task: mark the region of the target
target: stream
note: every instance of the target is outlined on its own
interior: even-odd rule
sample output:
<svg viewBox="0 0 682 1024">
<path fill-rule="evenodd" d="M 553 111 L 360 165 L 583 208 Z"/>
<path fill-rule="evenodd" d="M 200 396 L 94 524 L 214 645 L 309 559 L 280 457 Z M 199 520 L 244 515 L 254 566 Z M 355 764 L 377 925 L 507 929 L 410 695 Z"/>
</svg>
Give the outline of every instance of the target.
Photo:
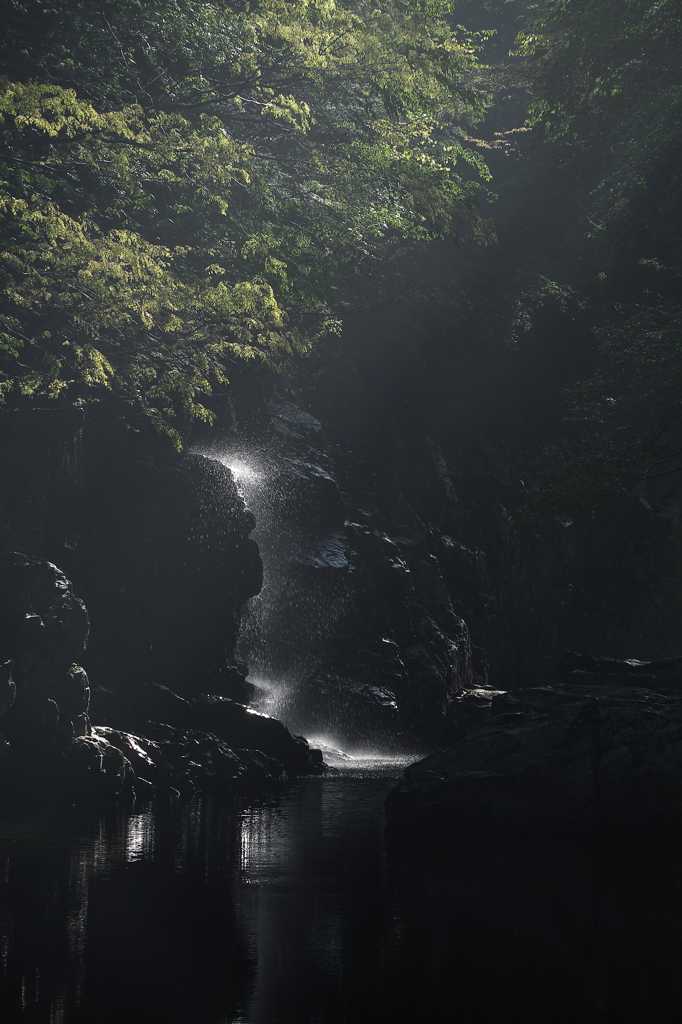
<svg viewBox="0 0 682 1024">
<path fill-rule="evenodd" d="M 591 1020 L 676 1022 L 680 1019 L 682 855 L 679 842 L 603 843 L 462 835 L 461 843 L 440 852 L 423 842 L 418 853 L 386 851 L 382 804 L 406 759 L 358 758 L 342 762 L 336 774 L 287 783 L 279 793 L 248 809 L 196 795 L 103 814 L 28 813 L 0 822 L 0 1020 L 9 1024 L 141 1024 L 146 1021 L 194 1024 L 406 1024 L 419 1021 L 492 1022 L 511 1016 L 533 1022 Z"/>
</svg>

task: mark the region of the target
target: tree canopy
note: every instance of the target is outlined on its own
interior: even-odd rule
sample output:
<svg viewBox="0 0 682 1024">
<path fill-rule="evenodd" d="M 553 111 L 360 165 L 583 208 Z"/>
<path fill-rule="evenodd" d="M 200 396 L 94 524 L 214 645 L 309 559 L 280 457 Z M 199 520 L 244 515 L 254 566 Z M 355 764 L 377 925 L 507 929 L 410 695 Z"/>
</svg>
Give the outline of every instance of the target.
<svg viewBox="0 0 682 1024">
<path fill-rule="evenodd" d="M 74 403 L 113 392 L 167 430 L 179 409 L 193 417 L 211 418 L 209 396 L 238 360 L 259 359 L 280 367 L 337 325 L 337 307 L 354 275 L 369 274 L 399 245 L 450 235 L 463 222 L 483 231 L 477 203 L 488 177 L 486 165 L 466 140 L 470 124 L 485 108 L 486 94 L 477 81 L 477 38 L 453 23 L 448 0 L 392 0 L 378 8 L 358 0 L 144 0 L 3 0 L 0 96 L 0 394 L 4 401 L 34 400 L 39 395 Z"/>
<path fill-rule="evenodd" d="M 585 295 L 597 345 L 595 372 L 576 385 L 567 396 L 567 416 L 577 430 L 558 461 L 546 469 L 532 503 L 544 511 L 580 512 L 606 506 L 660 474 L 674 473 L 682 439 L 682 310 L 680 284 L 682 276 L 682 180 L 679 169 L 682 156 L 682 7 L 675 0 L 545 0 L 522 8 L 523 24 L 515 45 L 530 85 L 530 119 L 540 139 L 552 147 L 558 163 L 574 173 L 586 224 L 579 257 L 585 263 L 596 260 L 597 274 Z"/>
</svg>

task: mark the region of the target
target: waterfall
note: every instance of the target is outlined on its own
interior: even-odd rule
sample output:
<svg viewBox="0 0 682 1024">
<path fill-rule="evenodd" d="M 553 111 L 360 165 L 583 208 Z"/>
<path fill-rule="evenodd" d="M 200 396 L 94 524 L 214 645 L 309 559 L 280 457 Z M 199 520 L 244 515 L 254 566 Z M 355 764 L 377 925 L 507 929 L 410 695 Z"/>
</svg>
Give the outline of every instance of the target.
<svg viewBox="0 0 682 1024">
<path fill-rule="evenodd" d="M 291 700 L 294 681 L 286 671 L 286 647 L 293 643 L 287 637 L 277 636 L 278 628 L 277 602 L 282 595 L 282 562 L 286 545 L 281 534 L 274 535 L 284 497 L 278 484 L 276 467 L 268 450 L 264 448 L 255 448 L 250 451 L 239 450 L 214 456 L 230 470 L 249 510 L 255 517 L 256 525 L 252 535 L 258 544 L 263 564 L 263 585 L 259 594 L 249 600 L 244 610 L 238 639 L 237 656 L 249 666 L 249 681 L 258 688 L 252 704 L 256 709 L 286 721 Z"/>
<path fill-rule="evenodd" d="M 248 602 L 243 616 L 236 655 L 249 666 L 249 681 L 258 688 L 252 703 L 255 709 L 277 717 L 295 732 L 319 740 L 319 723 L 311 722 L 307 706 L 305 681 L 314 674 L 330 632 L 348 604 L 350 565 L 344 528 L 344 513 L 337 486 L 325 465 L 324 453 L 296 444 L 298 432 L 320 430 L 316 419 L 289 406 L 280 406 L 275 421 L 276 435 L 264 442 L 203 449 L 202 453 L 229 468 L 249 510 L 257 522 L 252 536 L 259 545 L 263 566 L 262 591 Z"/>
</svg>

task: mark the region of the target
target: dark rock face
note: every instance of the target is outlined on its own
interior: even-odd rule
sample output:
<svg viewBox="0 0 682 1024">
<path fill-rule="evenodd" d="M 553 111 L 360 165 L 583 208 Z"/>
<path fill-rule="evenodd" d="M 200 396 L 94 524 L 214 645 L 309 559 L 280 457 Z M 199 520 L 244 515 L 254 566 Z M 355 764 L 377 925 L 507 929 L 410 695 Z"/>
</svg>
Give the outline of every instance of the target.
<svg viewBox="0 0 682 1024">
<path fill-rule="evenodd" d="M 570 672 L 564 685 L 493 694 L 489 706 L 454 745 L 407 768 L 404 781 L 389 796 L 386 807 L 392 834 L 417 835 L 423 832 L 454 835 L 457 830 L 472 824 L 499 829 L 525 829 L 576 832 L 599 828 L 647 828 L 679 825 L 682 821 L 682 700 L 679 659 L 662 663 L 632 663 L 572 656 L 568 664 L 584 666 Z M 586 673 L 584 665 L 597 669 Z"/>
<path fill-rule="evenodd" d="M 115 416 L 97 416 L 83 428 L 83 418 L 30 414 L 3 419 L 5 433 L 21 421 L 25 434 L 15 437 L 17 451 L 2 450 L 0 471 L 17 506 L 0 506 L 6 542 L 19 534 L 37 555 L 54 545 L 71 565 L 90 607 L 93 624 L 87 664 L 96 682 L 92 691 L 81 663 L 89 627 L 88 614 L 63 573 L 46 559 L 9 552 L 0 556 L 0 787 L 3 797 L 101 798 L 135 790 L 140 795 L 156 788 L 230 790 L 243 786 L 265 785 L 281 775 L 323 771 L 320 755 L 274 720 L 249 714 L 248 709 L 224 696 L 247 700 L 253 688 L 246 681 L 247 668 L 235 659 L 235 642 L 243 603 L 261 587 L 262 568 L 257 546 L 249 536 L 254 524 L 227 468 L 211 459 L 191 454 L 179 456 L 127 435 Z M 34 501 L 34 475 L 19 470 L 32 460 L 45 468 L 45 482 L 56 481 L 43 502 Z M 75 434 L 79 436 L 72 461 L 66 458 Z M 206 706 L 212 699 L 218 709 L 215 723 Z M 21 501 L 29 512 L 22 533 Z M 206 693 L 215 695 L 200 705 L 194 698 Z M 104 729 L 92 732 L 90 717 Z"/>
<path fill-rule="evenodd" d="M 303 737 L 295 736 L 278 720 L 218 696 L 205 696 L 194 701 L 192 720 L 198 728 L 209 730 L 235 747 L 240 748 L 244 747 L 259 751 L 280 763 L 288 775 L 318 774 L 324 770 L 320 751 L 310 749 L 308 742 Z"/>
<path fill-rule="evenodd" d="M 284 777 L 284 769 L 280 761 L 268 757 L 258 750 L 242 749 L 235 751 L 223 740 L 212 733 L 195 730 L 158 726 L 151 728 L 157 739 L 100 726 L 93 729 L 95 735 L 120 751 L 131 765 L 135 773 L 135 791 L 138 797 L 175 790 L 185 792 L 198 790 L 217 795 L 231 794 L 249 788 L 260 789 Z"/>
<path fill-rule="evenodd" d="M 345 691 L 355 693 L 359 719 L 366 723 L 367 739 L 391 740 L 398 746 L 440 737 L 451 699 L 461 688 L 473 685 L 472 651 L 467 625 L 453 610 L 438 560 L 431 554 L 426 525 L 413 514 L 406 524 L 388 524 L 391 534 L 375 525 L 347 522 L 348 542 L 353 555 L 353 603 L 339 625 L 330 649 L 335 671 L 329 663 L 316 678 L 332 715 L 338 711 L 342 722 L 349 717 L 337 700 L 331 700 L 335 673 L 345 681 Z M 388 709 L 396 710 L 390 721 Z"/>
<path fill-rule="evenodd" d="M 296 681 L 290 711 L 297 728 L 332 737 L 343 746 L 375 745 L 405 749 L 442 744 L 452 736 L 451 707 L 459 694 L 480 685 L 542 685 L 552 678 L 562 625 L 571 596 L 570 571 L 575 556 L 573 532 L 562 524 L 550 524 L 531 539 L 518 537 L 504 503 L 515 499 L 503 467 L 491 467 L 476 450 L 464 454 L 440 428 L 437 409 L 422 417 L 423 408 L 401 417 L 372 397 L 363 404 L 355 394 L 348 408 L 330 407 L 324 425 L 307 411 L 277 400 L 269 403 L 270 425 L 276 439 L 258 442 L 270 446 L 277 467 L 276 512 L 270 530 L 277 569 L 275 586 L 267 585 L 277 611 L 268 620 L 269 649 L 257 650 L 255 660 L 272 676 Z M 263 544 L 265 561 L 274 560 Z"/>
<path fill-rule="evenodd" d="M 210 689 L 238 700 L 248 700 L 252 689 L 245 681 L 246 667 L 235 661 L 235 639 L 243 603 L 260 588 L 262 569 L 257 547 L 250 536 L 254 524 L 228 470 L 217 462 L 190 454 L 178 455 L 152 431 L 134 430 L 114 401 L 83 409 L 36 409 L 0 413 L 0 550 L 17 551 L 53 562 L 64 569 L 88 607 L 92 624 L 87 665 L 96 684 L 118 688 L 152 682 L 169 686 L 176 692 L 197 693 Z"/>
<path fill-rule="evenodd" d="M 658 687 L 682 686 L 682 658 L 670 658 L 653 661 L 642 661 L 634 659 L 622 660 L 613 658 L 582 654 L 575 652 L 566 652 L 561 659 L 560 666 L 567 680 L 595 684 L 598 694 L 600 685 L 606 682 Z"/>
<path fill-rule="evenodd" d="M 208 736 L 211 744 L 217 744 L 245 756 L 250 767 L 247 781 L 253 781 L 255 763 L 252 756 L 258 754 L 266 767 L 263 782 L 270 777 L 318 774 L 325 770 L 320 752 L 311 748 L 303 737 L 295 736 L 279 721 L 217 694 L 204 694 L 187 700 L 160 685 L 149 684 L 136 689 L 99 691 L 96 734 L 108 738 L 128 756 L 128 749 L 109 737 L 112 730 L 135 750 L 140 743 L 154 764 L 151 768 L 135 756 L 129 759 L 136 771 L 140 767 L 144 778 L 155 784 L 174 777 L 173 788 L 191 788 L 175 766 L 180 756 L 174 748 L 187 748 L 189 734 L 195 739 Z M 216 765 L 224 764 L 220 750 L 215 751 Z M 241 780 L 245 770 L 243 766 L 233 779 Z M 189 747 L 185 753 L 190 760 L 197 760 Z M 209 750 L 206 767 L 210 769 L 213 756 Z M 202 776 L 200 772 L 193 782 L 197 789 Z"/>
<path fill-rule="evenodd" d="M 0 742 L 2 746 L 2 766 L 0 773 L 3 795 L 37 795 L 67 798 L 78 793 L 95 796 L 110 795 L 129 789 L 133 780 L 129 764 L 118 750 L 91 736 L 89 713 L 90 690 L 86 673 L 79 663 L 84 651 L 89 627 L 87 611 L 62 572 L 51 563 L 16 553 L 0 554 L 0 659 L 3 663 L 0 703 Z"/>
<path fill-rule="evenodd" d="M 79 664 L 84 651 L 89 628 L 88 616 L 84 605 L 73 593 L 70 583 L 59 569 L 50 563 L 15 553 L 0 555 L 0 618 L 2 622 L 1 659 L 12 663 L 12 679 L 17 695 L 3 721 L 7 736 L 24 736 L 37 730 L 69 739 L 74 735 L 89 734 L 88 707 L 90 694 L 87 675 Z"/>
<path fill-rule="evenodd" d="M 177 767 L 178 759 L 186 755 L 189 760 L 197 761 L 191 746 L 199 740 L 208 744 L 206 768 L 225 766 L 223 754 L 228 748 L 241 767 L 235 774 L 227 774 L 226 779 L 241 780 L 246 770 L 240 758 L 249 766 L 248 782 L 252 780 L 254 766 L 261 758 L 266 769 L 263 782 L 271 777 L 321 774 L 325 770 L 320 751 L 311 748 L 303 737 L 295 736 L 278 720 L 216 694 L 205 694 L 187 701 L 163 686 L 140 687 L 139 694 L 108 692 L 101 702 L 96 735 L 106 737 L 128 756 L 130 749 L 135 753 L 129 759 L 136 771 L 140 768 L 142 777 L 155 784 L 171 785 L 177 789 L 188 788 L 185 777 Z M 137 747 L 141 748 L 154 764 L 139 760 Z M 192 779 L 196 789 L 201 787 L 202 774 Z M 124 739 L 110 739 L 113 734 Z M 171 775 L 175 781 L 167 782 Z"/>
<path fill-rule="evenodd" d="M 407 656 L 406 669 L 414 681 L 415 700 L 408 717 L 441 723 L 440 733 L 431 732 L 432 741 L 443 742 L 448 703 L 457 692 L 475 685 L 516 686 L 545 684 L 551 679 L 570 600 L 575 541 L 572 530 L 560 523 L 545 524 L 522 537 L 516 531 L 509 510 L 519 498 L 499 467 L 491 467 L 474 448 L 462 453 L 449 437 L 439 443 L 424 433 L 427 422 L 375 423 L 365 438 L 352 435 L 340 439 L 337 476 L 349 503 L 353 537 L 369 574 L 367 609 L 388 610 L 391 631 Z M 441 693 L 437 699 L 434 681 L 441 678 Z M 426 694 L 423 710 L 419 705 L 419 694 Z M 419 649 L 419 663 L 415 664 L 414 648 Z M 379 550 L 377 535 L 386 539 Z"/>
<path fill-rule="evenodd" d="M 471 638 L 472 666 L 477 682 L 505 688 L 551 685 L 557 674 L 557 654 L 572 647 L 621 658 L 655 659 L 680 654 L 679 625 L 682 608 L 682 551 L 681 542 L 682 474 L 673 471 L 646 481 L 600 520 L 588 514 L 579 519 L 553 518 L 520 526 L 517 514 L 538 478 L 538 456 L 559 451 L 565 432 L 562 389 L 577 376 L 574 360 L 587 340 L 584 323 L 561 328 L 548 310 L 519 347 L 473 335 L 459 316 L 439 324 L 420 309 L 410 322 L 409 313 L 383 311 L 349 322 L 343 343 L 348 353 L 347 371 L 334 362 L 310 391 L 310 408 L 322 420 L 335 466 L 334 474 L 347 505 L 349 520 L 392 537 L 410 537 L 417 528 L 437 566 L 455 615 L 465 622 Z"/>
<path fill-rule="evenodd" d="M 439 560 L 433 554 L 434 539 L 428 523 L 421 519 L 407 499 L 379 512 L 374 494 L 349 487 L 340 446 L 330 448 L 320 422 L 307 411 L 282 400 L 272 400 L 261 418 L 261 438 L 249 442 L 256 466 L 261 458 L 267 495 L 248 495 L 260 526 L 258 537 L 266 567 L 265 589 L 256 602 L 257 620 L 245 641 L 255 674 L 290 684 L 286 717 L 296 730 L 333 737 L 334 742 L 351 748 L 366 745 L 398 748 L 441 739 L 451 699 L 463 687 L 472 685 L 474 676 L 471 645 L 466 624 L 454 610 Z M 355 461 L 349 475 L 357 475 Z"/>
<path fill-rule="evenodd" d="M 81 488 L 83 470 L 82 445 L 85 414 L 83 408 L 68 407 L 59 409 L 35 409 L 20 411 L 0 410 L 0 551 L 21 551 L 40 557 L 49 558 L 61 565 L 65 564 L 63 554 L 73 548 L 77 532 L 75 510 Z"/>
<path fill-rule="evenodd" d="M 171 789 L 228 792 L 247 786 L 264 786 L 282 776 L 323 772 L 322 756 L 276 721 L 217 695 L 189 702 L 160 685 L 142 686 L 136 700 L 133 692 L 109 694 L 108 714 L 120 727 L 91 727 L 89 713 L 90 690 L 86 673 L 77 660 L 83 657 L 89 626 L 87 611 L 63 573 L 51 563 L 16 553 L 0 554 L 0 657 L 3 667 L 0 683 L 0 799 L 101 799 L 135 791 L 140 796 Z M 137 725 L 143 726 L 144 736 L 126 731 Z"/>
<path fill-rule="evenodd" d="M 241 608 L 246 600 L 261 588 L 262 568 L 257 546 L 249 536 L 254 522 L 237 491 L 229 470 L 219 463 L 195 454 L 150 459 L 141 457 L 113 461 L 95 475 L 85 494 L 85 507 L 97 528 L 78 549 L 79 574 L 94 626 L 89 651 L 91 670 L 101 682 L 119 688 L 157 682 L 185 695 L 208 691 L 222 692 L 239 700 L 248 699 L 251 690 L 245 682 L 246 669 L 233 659 Z"/>
</svg>

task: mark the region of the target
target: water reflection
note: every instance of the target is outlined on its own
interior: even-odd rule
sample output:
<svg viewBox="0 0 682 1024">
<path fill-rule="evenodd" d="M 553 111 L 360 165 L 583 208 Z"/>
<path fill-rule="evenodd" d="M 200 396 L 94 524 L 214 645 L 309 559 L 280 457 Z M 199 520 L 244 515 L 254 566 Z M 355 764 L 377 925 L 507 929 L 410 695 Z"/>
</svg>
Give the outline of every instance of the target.
<svg viewBox="0 0 682 1024">
<path fill-rule="evenodd" d="M 140 859 L 152 857 L 154 852 L 155 819 L 152 813 L 148 810 L 143 813 L 133 815 L 127 822 L 127 836 L 125 844 L 126 861 L 130 862 Z"/>
<path fill-rule="evenodd" d="M 236 1018 L 254 968 L 240 935 L 235 911 L 234 886 L 239 876 L 238 860 L 233 856 L 237 809 L 224 806 L 218 822 L 210 807 L 191 802 L 131 815 L 113 812 L 95 820 L 53 820 L 4 822 L 0 858 L 0 929 L 2 933 L 0 995 L 4 1021 L 29 1020 L 49 1024 L 146 1020 L 226 1022 Z"/>
<path fill-rule="evenodd" d="M 258 808 L 245 813 L 242 820 L 244 885 L 241 898 L 251 946 L 257 955 L 258 971 L 245 1022 L 345 1022 L 375 1019 L 367 1016 L 370 984 L 381 988 L 377 936 L 372 936 L 373 953 L 362 963 L 353 963 L 356 923 L 373 931 L 371 905 L 382 890 L 383 860 L 381 802 L 391 783 L 384 778 L 368 774 L 307 781 L 295 785 L 277 808 Z"/>
<path fill-rule="evenodd" d="M 248 810 L 197 798 L 130 815 L 112 812 L 98 818 L 26 817 L 0 823 L 0 1021 L 45 1024 L 148 1024 L 375 1024 L 441 1020 L 491 1024 L 512 1014 L 528 1021 L 651 1021 L 677 1024 L 682 1006 L 682 845 L 676 839 L 595 843 L 465 837 L 445 854 L 424 845 L 419 855 L 385 853 L 381 803 L 399 766 L 357 759 L 337 776 L 293 782 L 278 798 Z"/>
</svg>

